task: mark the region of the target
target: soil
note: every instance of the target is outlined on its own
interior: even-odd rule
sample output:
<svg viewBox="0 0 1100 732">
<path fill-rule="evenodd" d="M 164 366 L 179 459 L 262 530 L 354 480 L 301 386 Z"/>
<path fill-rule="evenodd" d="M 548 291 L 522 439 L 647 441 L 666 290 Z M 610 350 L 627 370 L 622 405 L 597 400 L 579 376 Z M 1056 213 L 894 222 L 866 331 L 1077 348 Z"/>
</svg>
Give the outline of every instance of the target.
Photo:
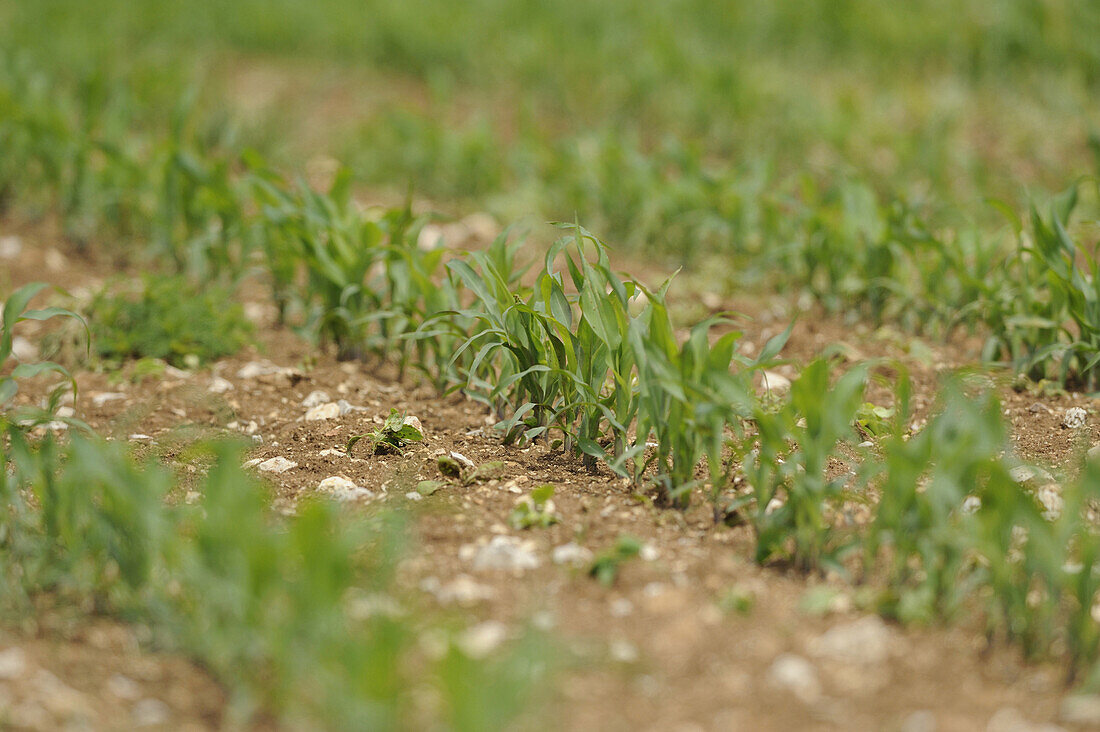
<svg viewBox="0 0 1100 732">
<path fill-rule="evenodd" d="M 854 607 L 849 586 L 840 581 L 755 565 L 749 529 L 717 525 L 700 495 L 686 513 L 656 508 L 605 469 L 594 475 L 545 446 L 502 447 L 485 408 L 459 395 L 441 397 L 428 387 L 397 382 L 387 370 L 364 363 L 342 363 L 273 324 L 274 311 L 258 287 L 245 289 L 261 345 L 205 369 L 134 381 L 82 370 L 76 413 L 104 435 L 145 445 L 170 459 L 196 434 L 247 433 L 253 421 L 259 441 L 252 458 L 284 457 L 298 466 L 269 478 L 276 507 L 288 513 L 330 476 L 344 476 L 376 496 L 347 510 L 406 507 L 413 517 L 415 543 L 399 572 L 401 582 L 431 602 L 457 579 L 477 590 L 455 608 L 470 625 L 493 619 L 516 631 L 530 621 L 547 628 L 566 655 L 579 659 L 560 674 L 545 725 L 553 729 L 654 730 L 924 729 L 969 730 L 986 728 L 992 718 L 1054 722 L 1067 689 L 1058 667 L 1025 664 L 1013 648 L 988 644 L 979 627 L 906 628 L 868 619 Z M 62 623 L 43 617 L 0 633 L 0 651 L 21 648 L 28 673 L 0 680 L 0 709 L 21 710 L 17 728 L 50 729 L 81 718 L 93 729 L 127 728 L 143 712 L 165 729 L 217 729 L 226 721 L 227 695 L 200 667 L 179 656 L 159 654 L 142 643 L 142 630 L 94 617 Z M 852 363 L 871 358 L 897 359 L 912 371 L 919 419 L 931 410 L 939 377 L 955 367 L 976 364 L 976 344 L 963 335 L 947 343 L 925 343 L 895 332 L 847 323 L 815 311 L 802 312 L 781 298 L 732 301 L 709 295 L 698 299 L 703 309 L 731 309 L 757 316 L 745 324 L 745 339 L 758 347 L 798 315 L 781 373 L 793 378 L 800 364 L 830 348 Z M 1074 456 L 1100 440 L 1096 419 L 1078 431 L 1060 426 L 1065 408 L 1078 405 L 1095 414 L 1097 400 L 1071 393 L 1016 393 L 1007 376 L 994 374 L 1021 458 L 1038 461 L 1057 475 L 1072 468 Z M 3 223 L 0 235 L 17 234 L 24 244 L 17 258 L 0 262 L 5 287 L 43 278 L 77 292 L 104 281 L 116 271 L 111 263 L 88 258 L 67 247 L 50 224 Z M 625 564 L 615 585 L 606 589 L 579 570 L 551 562 L 552 549 L 572 541 L 598 554 L 626 533 L 646 544 L 644 558 Z M 374 428 L 393 407 L 421 419 L 427 439 L 401 456 L 371 456 L 363 443 L 344 455 L 347 438 Z M 419 480 L 439 478 L 435 456 L 455 451 L 477 463 L 504 461 L 500 476 L 467 487 L 451 484 L 421 501 L 407 498 Z M 525 572 L 475 571 L 469 556 L 497 534 L 530 542 L 541 565 Z M 563 521 L 549 528 L 515 532 L 506 521 L 518 498 L 546 482 L 555 485 L 554 503 Z M 770 679 L 782 654 L 793 654 L 812 663 L 821 686 L 802 697 Z M 316 389 L 361 408 L 334 419 L 305 422 L 303 400 Z M 823 635 L 871 626 L 883 649 L 828 650 Z M 823 612 L 804 610 L 807 593 L 824 584 L 836 593 Z M 259 362 L 282 367 L 279 372 L 247 378 L 237 376 L 242 367 Z M 724 609 L 723 599 L 731 590 L 752 600 L 747 613 Z M 53 681 L 72 691 L 70 709 L 49 701 Z M 220 394 L 209 391 L 216 376 L 234 387 Z M 45 383 L 31 386 L 21 398 L 39 398 Z"/>
</svg>

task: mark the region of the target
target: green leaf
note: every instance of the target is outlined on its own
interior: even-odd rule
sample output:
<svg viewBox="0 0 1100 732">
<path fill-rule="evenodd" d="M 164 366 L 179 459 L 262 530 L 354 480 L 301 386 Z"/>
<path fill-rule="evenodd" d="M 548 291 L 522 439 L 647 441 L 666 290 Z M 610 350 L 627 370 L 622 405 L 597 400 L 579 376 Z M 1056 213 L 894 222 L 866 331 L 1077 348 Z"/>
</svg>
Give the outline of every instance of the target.
<svg viewBox="0 0 1100 732">
<path fill-rule="evenodd" d="M 14 378 L 8 377 L 0 379 L 0 406 L 9 402 L 15 396 L 18 391 L 18 385 Z"/>
<path fill-rule="evenodd" d="M 531 497 L 536 504 L 541 506 L 554 495 L 555 489 L 554 485 L 544 485 L 532 490 Z"/>
<path fill-rule="evenodd" d="M 434 480 L 424 480 L 419 482 L 416 489 L 419 494 L 425 496 L 430 496 L 436 492 L 445 485 L 443 482 Z"/>
</svg>

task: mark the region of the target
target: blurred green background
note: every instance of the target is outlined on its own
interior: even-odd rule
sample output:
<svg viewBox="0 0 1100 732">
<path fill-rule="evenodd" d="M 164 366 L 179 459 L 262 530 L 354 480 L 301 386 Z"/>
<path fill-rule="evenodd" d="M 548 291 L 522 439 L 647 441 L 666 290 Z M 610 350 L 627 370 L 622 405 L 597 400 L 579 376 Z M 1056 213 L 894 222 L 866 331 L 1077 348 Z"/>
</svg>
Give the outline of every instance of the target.
<svg viewBox="0 0 1100 732">
<path fill-rule="evenodd" d="M 8 84 L 0 99 L 21 98 L 10 69 L 22 65 L 42 72 L 49 95 L 91 99 L 96 125 L 150 130 L 167 125 L 182 99 L 194 94 L 209 135 L 258 149 L 278 164 L 297 171 L 321 155 L 350 164 L 359 182 L 396 196 L 412 189 L 452 214 L 486 209 L 507 222 L 519 218 L 580 220 L 618 246 L 646 249 L 689 264 L 701 252 L 761 249 L 787 198 L 799 199 L 804 186 L 856 179 L 885 200 L 902 199 L 938 224 L 998 221 L 984 199 L 1004 199 L 1012 205 L 1062 188 L 1097 168 L 1095 136 L 1100 108 L 1100 5 L 1069 0 L 995 0 L 973 1 L 781 0 L 776 2 L 527 0 L 406 0 L 402 2 L 265 0 L 166 2 L 137 0 L 41 0 L 0 4 L 0 43 Z"/>
</svg>

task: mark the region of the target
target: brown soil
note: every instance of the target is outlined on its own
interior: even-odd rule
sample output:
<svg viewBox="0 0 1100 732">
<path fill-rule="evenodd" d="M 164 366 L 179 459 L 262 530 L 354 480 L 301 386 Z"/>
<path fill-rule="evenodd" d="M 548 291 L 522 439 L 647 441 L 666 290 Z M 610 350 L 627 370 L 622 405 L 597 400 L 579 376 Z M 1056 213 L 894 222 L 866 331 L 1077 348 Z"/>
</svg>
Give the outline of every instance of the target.
<svg viewBox="0 0 1100 732">
<path fill-rule="evenodd" d="M 1016 707 L 1031 722 L 1054 721 L 1065 690 L 1058 668 L 1024 664 L 1012 648 L 988 647 L 978 628 L 887 628 L 888 649 L 882 658 L 845 659 L 819 652 L 823 633 L 861 618 L 844 583 L 754 565 L 748 529 L 717 526 L 700 496 L 685 513 L 657 509 L 605 470 L 594 476 L 544 446 L 505 448 L 489 429 L 486 409 L 457 395 L 442 398 L 427 388 L 398 383 L 368 364 L 341 363 L 271 324 L 271 308 L 260 300 L 252 308 L 259 319 L 262 347 L 201 370 L 133 383 L 82 371 L 77 413 L 103 434 L 144 444 L 169 458 L 196 433 L 242 432 L 254 421 L 261 439 L 253 458 L 285 457 L 299 465 L 271 478 L 277 507 L 289 512 L 325 478 L 341 475 L 377 494 L 363 508 L 402 507 L 413 512 L 416 542 L 399 575 L 408 588 L 446 586 L 463 576 L 483 594 L 459 608 L 470 624 L 495 619 L 516 630 L 532 619 L 579 661 L 561 674 L 546 726 L 560 729 L 667 730 L 903 729 L 918 711 L 931 710 L 940 731 L 983 729 L 997 711 Z M 126 728 L 139 698 L 165 702 L 165 728 L 217 728 L 223 720 L 226 697 L 202 670 L 178 657 L 158 655 L 140 645 L 138 630 L 88 617 L 73 628 L 41 622 L 0 635 L 0 648 L 22 647 L 30 667 L 50 672 L 91 709 L 75 712 L 43 708 L 35 675 L 0 681 L 0 710 L 29 698 L 50 716 L 25 719 L 27 727 L 45 729 L 82 717 L 95 729 Z M 801 314 L 788 348 L 790 377 L 811 356 L 837 344 L 847 360 L 897 358 L 913 370 L 919 415 L 928 413 L 940 373 L 974 361 L 973 343 L 923 344 L 885 330 L 874 331 L 811 312 Z M 1078 405 L 1095 412 L 1096 401 L 1076 394 L 1020 394 L 1000 386 L 1020 455 L 1063 471 L 1077 452 L 1097 441 L 1096 425 L 1076 431 L 1061 428 L 1063 409 Z M 41 278 L 73 288 L 104 280 L 111 266 L 81 259 L 41 226 L 14 230 L 9 223 L 0 232 L 23 236 L 23 254 L 2 264 L 12 285 Z M 598 554 L 622 534 L 637 536 L 649 546 L 646 557 L 626 564 L 615 586 L 606 590 L 582 572 L 552 563 L 551 550 L 572 540 Z M 401 456 L 371 456 L 364 446 L 339 456 L 349 437 L 373 428 L 394 407 L 422 420 L 427 439 Z M 421 479 L 438 478 L 435 455 L 456 450 L 478 464 L 499 459 L 506 465 L 500 477 L 468 487 L 451 485 L 420 501 L 405 497 Z M 542 564 L 521 574 L 474 571 L 470 552 L 499 533 L 531 541 Z M 518 498 L 544 482 L 553 484 L 561 523 L 544 530 L 513 531 L 505 521 Z M 774 661 L 786 652 L 812 661 L 823 686 L 818 696 L 804 703 L 767 680 Z M 784 301 L 717 302 L 760 317 L 746 324 L 746 339 L 758 347 L 785 326 L 793 310 Z M 336 419 L 305 422 L 302 400 L 316 389 L 363 409 Z M 800 610 L 808 589 L 831 583 L 839 595 L 825 614 Z M 260 359 L 295 372 L 238 379 L 241 367 Z M 755 599 L 745 614 L 721 610 L 721 598 L 733 589 Z M 126 699 L 105 690 L 115 675 L 135 681 L 140 690 Z M 209 392 L 215 373 L 234 385 L 223 394 Z M 96 404 L 97 395 L 111 392 L 123 396 Z"/>
</svg>

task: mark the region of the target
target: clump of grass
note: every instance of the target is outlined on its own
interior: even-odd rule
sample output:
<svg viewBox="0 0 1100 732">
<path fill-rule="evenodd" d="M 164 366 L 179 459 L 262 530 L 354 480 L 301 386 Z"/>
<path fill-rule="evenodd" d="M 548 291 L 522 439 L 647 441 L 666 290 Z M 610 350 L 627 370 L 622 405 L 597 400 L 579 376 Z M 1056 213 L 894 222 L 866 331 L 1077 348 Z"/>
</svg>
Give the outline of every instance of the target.
<svg viewBox="0 0 1100 732">
<path fill-rule="evenodd" d="M 88 307 L 88 317 L 92 333 L 94 351 L 101 358 L 116 362 L 134 358 L 156 358 L 178 367 L 193 366 L 233 354 L 249 342 L 253 330 L 240 305 L 233 302 L 229 291 L 218 287 L 199 287 L 183 276 L 146 276 L 136 293 L 120 291 L 110 285 L 99 292 Z"/>
</svg>

